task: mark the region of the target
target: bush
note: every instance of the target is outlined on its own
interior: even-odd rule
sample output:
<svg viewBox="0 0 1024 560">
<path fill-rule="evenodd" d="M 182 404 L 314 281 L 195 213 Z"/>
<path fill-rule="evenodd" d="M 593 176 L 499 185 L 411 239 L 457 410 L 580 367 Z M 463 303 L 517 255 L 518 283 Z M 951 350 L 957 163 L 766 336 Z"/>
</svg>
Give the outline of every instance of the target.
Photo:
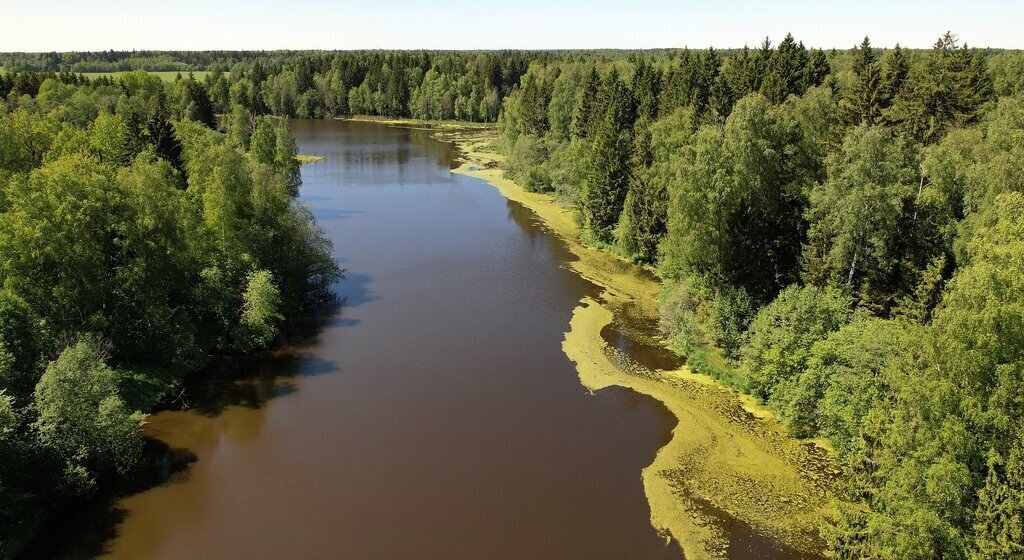
<svg viewBox="0 0 1024 560">
<path fill-rule="evenodd" d="M 780 384 L 796 377 L 805 370 L 814 343 L 825 338 L 851 320 L 851 300 L 837 291 L 806 287 L 792 286 L 782 291 L 776 299 L 758 312 L 750 326 L 746 342 L 740 351 L 743 367 L 750 380 L 750 387 L 756 395 L 765 400 L 769 399 Z"/>
<path fill-rule="evenodd" d="M 660 297 L 661 308 L 660 327 L 664 336 L 669 339 L 673 349 L 685 358 L 689 358 L 697 347 L 705 341 L 700 325 L 705 301 L 705 287 L 699 279 L 689 277 L 677 282 L 665 285 Z"/>
<path fill-rule="evenodd" d="M 738 358 L 744 335 L 754 315 L 755 305 L 752 299 L 743 288 L 725 288 L 712 300 L 708 310 L 707 330 L 709 338 L 724 351 L 727 358 L 734 359 Z"/>
<path fill-rule="evenodd" d="M 112 472 L 125 473 L 137 463 L 141 454 L 142 442 L 138 429 L 142 414 L 128 411 L 117 390 L 117 375 L 106 363 L 98 341 L 85 339 L 64 350 L 60 357 L 48 366 L 35 390 L 35 406 L 38 417 L 34 426 L 42 443 L 59 451 L 66 460 L 65 484 L 72 493 L 82 493 L 92 489 L 98 476 Z"/>
<path fill-rule="evenodd" d="M 549 156 L 548 151 L 541 139 L 532 135 L 522 135 L 514 143 L 505 163 L 506 169 L 511 178 L 528 191 L 537 192 L 547 191 L 551 189 L 551 183 L 546 164 Z"/>
</svg>

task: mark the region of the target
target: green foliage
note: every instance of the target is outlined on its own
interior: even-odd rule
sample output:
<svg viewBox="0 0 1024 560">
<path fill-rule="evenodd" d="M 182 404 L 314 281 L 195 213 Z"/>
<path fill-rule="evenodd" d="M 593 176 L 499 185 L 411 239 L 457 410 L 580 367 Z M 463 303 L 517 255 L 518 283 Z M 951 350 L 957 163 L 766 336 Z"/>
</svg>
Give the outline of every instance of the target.
<svg viewBox="0 0 1024 560">
<path fill-rule="evenodd" d="M 705 340 L 702 326 L 707 296 L 707 288 L 698 277 L 688 277 L 676 282 L 667 284 L 661 293 L 660 302 L 661 311 L 660 328 L 668 338 L 673 349 L 684 357 L 690 357 Z"/>
<path fill-rule="evenodd" d="M 764 398 L 797 436 L 826 436 L 838 451 L 855 504 L 843 504 L 822 532 L 836 558 L 942 558 L 978 560 L 1021 556 L 1022 370 L 1024 155 L 1021 54 L 967 49 L 948 33 L 930 50 L 874 50 L 867 38 L 853 51 L 810 51 L 792 37 L 738 50 L 475 52 L 79 53 L 1 55 L 5 67 L 57 70 L 60 63 L 105 70 L 212 68 L 202 83 L 188 76 L 169 83 L 140 71 L 87 81 L 72 74 L 17 72 L 0 75 L 0 291 L 0 519 L 0 554 L 16 548 L 38 518 L 39 507 L 71 484 L 81 490 L 98 474 L 75 450 L 105 448 L 108 444 L 60 448 L 40 440 L 33 389 L 58 340 L 76 340 L 92 331 L 111 341 L 109 364 L 86 359 L 81 370 L 107 372 L 122 403 L 116 414 L 149 405 L 209 353 L 255 349 L 273 340 L 280 318 L 325 297 L 339 273 L 329 244 L 307 211 L 292 200 L 300 183 L 294 141 L 275 116 L 324 117 L 357 113 L 497 122 L 507 174 L 528 189 L 548 192 L 579 209 L 585 240 L 655 266 L 666 281 L 662 299 L 663 333 L 692 369 Z M 226 136 L 212 131 L 212 110 L 222 114 Z"/>
<path fill-rule="evenodd" d="M 725 287 L 711 301 L 708 309 L 706 323 L 708 337 L 717 347 L 721 348 L 727 357 L 734 359 L 739 357 L 739 351 L 744 341 L 745 334 L 750 323 L 753 319 L 756 308 L 754 301 L 742 288 L 735 288 Z"/>
<path fill-rule="evenodd" d="M 981 106 L 992 98 L 992 82 L 986 71 L 986 62 L 981 53 L 959 46 L 955 35 L 946 32 L 923 58 L 922 62 L 911 67 L 904 87 L 885 114 L 885 118 L 925 143 L 935 143 L 952 126 L 963 126 L 976 122 Z"/>
<path fill-rule="evenodd" d="M 116 372 L 105 364 L 99 343 L 90 339 L 85 339 L 63 351 L 59 358 L 48 366 L 35 389 L 35 409 L 38 415 L 34 425 L 41 442 L 59 451 L 67 459 L 65 483 L 72 492 L 79 493 L 87 491 L 93 487 L 98 476 L 115 472 L 123 473 L 132 468 L 141 456 L 142 442 L 138 430 L 141 414 L 128 412 L 117 391 Z"/>
<path fill-rule="evenodd" d="M 849 114 L 848 120 L 854 124 L 871 125 L 875 124 L 881 116 L 882 100 L 881 74 L 879 64 L 867 36 L 857 49 L 852 69 L 854 77 L 854 84 L 844 104 L 846 110 Z"/>
<path fill-rule="evenodd" d="M 782 291 L 776 299 L 757 312 L 750 326 L 746 342 L 740 350 L 742 365 L 750 380 L 750 386 L 755 395 L 768 400 L 772 399 L 778 386 L 795 378 L 806 369 L 814 343 L 824 339 L 849 321 L 851 316 L 851 301 L 833 289 L 825 291 L 812 287 L 791 286 Z"/>
<path fill-rule="evenodd" d="M 548 172 L 547 166 L 549 155 L 548 150 L 544 142 L 536 136 L 531 134 L 523 134 L 518 137 L 509 151 L 505 163 L 505 168 L 510 177 L 526 189 L 533 192 L 543 192 L 551 189 L 551 182 Z"/>
<path fill-rule="evenodd" d="M 664 184 L 650 176 L 650 168 L 653 158 L 651 131 L 645 120 L 637 123 L 629 170 L 630 175 L 627 193 L 617 235 L 620 245 L 627 254 L 634 255 L 642 262 L 653 263 L 657 256 L 658 245 L 666 230 L 668 194 Z"/>
<path fill-rule="evenodd" d="M 977 512 L 973 529 L 976 536 L 968 557 L 972 560 L 980 560 L 992 558 L 1012 558 L 1024 555 L 1024 488 L 1021 483 L 1024 479 L 1024 443 L 1019 440 L 1013 443 L 1008 459 L 996 454 L 990 458 L 985 483 L 979 492 Z"/>
<path fill-rule="evenodd" d="M 610 243 L 627 195 L 630 170 L 630 155 L 632 142 L 633 104 L 629 90 L 614 67 L 603 82 L 598 102 L 603 111 L 593 137 L 589 172 L 581 190 L 580 210 L 585 228 L 600 242 Z"/>
<path fill-rule="evenodd" d="M 820 286 L 829 285 L 839 287 L 854 295 L 863 303 L 884 310 L 897 293 L 902 262 L 901 255 L 907 230 L 911 229 L 912 211 L 908 212 L 918 191 L 917 152 L 913 143 L 882 128 L 861 126 L 853 130 L 844 141 L 842 149 L 828 158 L 828 181 L 814 189 L 811 196 L 809 243 L 805 255 L 807 265 L 806 276 L 809 281 Z"/>
<path fill-rule="evenodd" d="M 804 175 L 799 166 L 799 129 L 783 117 L 784 107 L 774 107 L 763 97 L 755 95 L 738 102 L 723 128 L 703 126 L 677 156 L 678 173 L 669 193 L 668 233 L 662 245 L 667 273 L 674 276 L 696 274 L 708 277 L 716 284 L 742 287 L 759 302 L 771 297 L 783 286 L 795 280 L 803 228 L 802 220 Z"/>
<path fill-rule="evenodd" d="M 245 351 L 265 346 L 271 342 L 276 334 L 276 325 L 283 317 L 280 312 L 281 304 L 281 298 L 279 289 L 274 283 L 271 273 L 265 270 L 258 270 L 248 274 L 246 280 L 246 288 L 242 295 L 243 306 L 239 323 L 239 333 L 235 336 L 236 346 L 239 350 Z"/>
<path fill-rule="evenodd" d="M 773 396 L 773 400 L 793 433 L 804 436 L 823 435 L 835 445 L 843 456 L 853 456 L 857 452 L 867 415 L 873 410 L 890 405 L 889 400 L 893 389 L 886 375 L 887 364 L 913 343 L 918 330 L 899 322 L 863 316 L 813 344 L 804 370 L 798 376 L 779 386 Z"/>
<path fill-rule="evenodd" d="M 141 453 L 138 410 L 151 410 L 189 374 L 204 366 L 210 354 L 255 350 L 271 343 L 284 317 L 330 297 L 330 285 L 341 275 L 330 244 L 308 210 L 294 199 L 300 182 L 295 143 L 286 127 L 261 118 L 252 151 L 247 151 L 249 109 L 234 110 L 245 122 L 240 138 L 233 141 L 184 109 L 174 95 L 191 96 L 187 107 L 196 103 L 198 83 L 166 85 L 139 72 L 120 77 L 120 88 L 108 83 L 74 85 L 44 82 L 43 99 L 13 112 L 0 111 L 0 137 L 14 143 L 0 145 L 0 462 L 0 556 L 10 556 L 22 546 L 44 514 L 70 497 L 85 495 L 106 481 L 130 473 Z"/>
<path fill-rule="evenodd" d="M 260 118 L 251 137 L 249 147 L 249 151 L 254 160 L 259 163 L 270 165 L 274 163 L 276 159 L 276 132 L 272 123 L 269 118 Z"/>
<path fill-rule="evenodd" d="M 8 290 L 0 290 L 0 385 L 6 393 L 6 397 L 23 406 L 28 402 L 40 375 L 41 365 L 45 344 L 43 337 L 45 326 L 29 305 L 22 299 Z"/>
</svg>

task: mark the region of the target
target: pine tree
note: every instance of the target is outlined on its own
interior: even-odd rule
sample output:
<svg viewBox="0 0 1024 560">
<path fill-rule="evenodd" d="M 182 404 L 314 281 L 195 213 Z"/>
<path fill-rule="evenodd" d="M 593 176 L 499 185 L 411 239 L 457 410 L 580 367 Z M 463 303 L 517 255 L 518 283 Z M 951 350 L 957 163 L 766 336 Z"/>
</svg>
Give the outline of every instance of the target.
<svg viewBox="0 0 1024 560">
<path fill-rule="evenodd" d="M 702 117 L 708 113 L 711 99 L 711 90 L 719 75 L 721 63 L 719 56 L 714 48 L 708 48 L 699 58 L 694 66 L 695 70 L 693 81 L 693 87 L 691 91 L 690 102 L 694 108 L 697 115 Z"/>
<path fill-rule="evenodd" d="M 646 119 L 652 122 L 658 118 L 658 93 L 661 87 L 661 74 L 659 70 L 642 58 L 637 64 L 634 74 L 632 88 L 635 98 L 638 119 Z"/>
<path fill-rule="evenodd" d="M 146 124 L 147 135 L 150 142 L 153 146 L 157 155 L 169 163 L 176 169 L 184 173 L 185 169 L 182 157 L 182 146 L 176 135 L 167 115 L 166 104 L 166 96 L 162 90 L 157 94 L 156 109 L 150 117 Z"/>
<path fill-rule="evenodd" d="M 879 97 L 883 110 L 889 108 L 901 92 L 909 74 L 909 63 L 903 48 L 898 44 L 882 60 Z"/>
<path fill-rule="evenodd" d="M 815 49 L 809 52 L 807 65 L 804 70 L 803 79 L 804 82 L 802 88 L 805 92 L 812 87 L 818 86 L 824 82 L 827 76 L 832 72 L 826 55 L 824 51 Z"/>
</svg>

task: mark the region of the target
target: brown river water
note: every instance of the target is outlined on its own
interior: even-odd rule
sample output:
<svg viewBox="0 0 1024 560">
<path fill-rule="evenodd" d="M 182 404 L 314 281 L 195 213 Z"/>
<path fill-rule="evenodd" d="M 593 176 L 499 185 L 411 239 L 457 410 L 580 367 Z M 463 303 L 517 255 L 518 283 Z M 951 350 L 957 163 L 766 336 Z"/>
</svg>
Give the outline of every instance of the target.
<svg viewBox="0 0 1024 560">
<path fill-rule="evenodd" d="M 481 180 L 450 173 L 458 158 L 451 146 L 416 131 L 363 122 L 296 120 L 290 123 L 301 153 L 327 157 L 302 169 L 301 196 L 332 240 L 347 277 L 334 287 L 343 305 L 291 327 L 281 350 L 208 372 L 186 389 L 189 408 L 152 415 L 144 431 L 160 451 L 159 479 L 76 522 L 79 527 L 59 547 L 64 558 L 167 559 L 198 558 L 475 559 L 680 559 L 679 548 L 652 529 L 640 474 L 667 441 L 676 421 L 659 402 L 615 386 L 590 395 L 560 347 L 575 305 L 600 291 L 564 266 L 573 257 L 556 236 L 545 231 L 527 208 L 506 199 Z M 775 558 L 754 536 L 734 534 L 733 558 Z M 621 331 L 604 333 L 609 342 L 629 352 L 631 344 Z"/>
</svg>

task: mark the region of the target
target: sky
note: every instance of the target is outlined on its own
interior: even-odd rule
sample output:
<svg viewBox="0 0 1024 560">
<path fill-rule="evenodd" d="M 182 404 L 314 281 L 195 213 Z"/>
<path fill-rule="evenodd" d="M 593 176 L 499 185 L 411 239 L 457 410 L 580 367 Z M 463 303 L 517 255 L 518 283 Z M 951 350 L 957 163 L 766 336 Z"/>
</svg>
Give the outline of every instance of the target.
<svg viewBox="0 0 1024 560">
<path fill-rule="evenodd" d="M 720 48 L 755 46 L 768 35 L 776 44 L 788 31 L 811 48 L 850 48 L 868 34 L 874 46 L 928 48 L 943 31 L 952 30 L 970 46 L 1024 49 L 1024 0 L 845 0 L 838 2 L 799 0 L 660 0 L 505 0 L 501 1 L 311 0 L 0 0 L 0 11 L 7 22 L 0 37 L 0 51 L 42 51 L 162 49 L 200 50 L 213 49 L 507 49 L 713 47 Z"/>
</svg>

